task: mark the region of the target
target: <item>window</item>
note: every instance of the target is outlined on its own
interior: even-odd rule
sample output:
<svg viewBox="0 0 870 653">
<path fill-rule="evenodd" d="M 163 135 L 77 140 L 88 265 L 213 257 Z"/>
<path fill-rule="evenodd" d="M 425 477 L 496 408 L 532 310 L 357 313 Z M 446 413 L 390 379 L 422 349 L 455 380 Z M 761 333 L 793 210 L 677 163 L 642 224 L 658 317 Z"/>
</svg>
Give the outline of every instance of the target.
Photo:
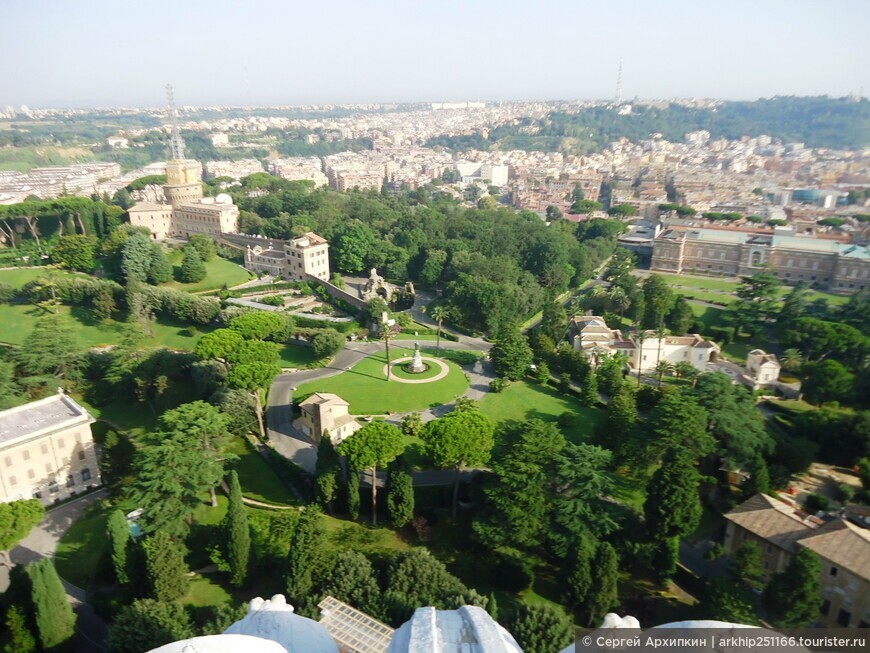
<svg viewBox="0 0 870 653">
<path fill-rule="evenodd" d="M 41 446 L 41 453 L 44 455 L 48 453 L 48 447 L 46 443 L 43 443 Z"/>
<path fill-rule="evenodd" d="M 47 474 L 51 474 L 53 470 L 52 471 L 52 466 L 50 463 L 46 463 L 45 465 L 45 469 Z"/>
<path fill-rule="evenodd" d="M 62 449 L 66 446 L 65 445 L 63 438 L 59 438 L 57 441 L 57 444 L 58 448 Z"/>
<path fill-rule="evenodd" d="M 10 486 L 14 486 L 17 484 L 17 480 L 15 476 L 10 476 L 9 479 L 9 484 Z"/>
<path fill-rule="evenodd" d="M 23 460 L 27 461 L 30 460 L 30 454 L 29 450 L 25 450 L 23 453 Z"/>
<path fill-rule="evenodd" d="M 91 478 L 91 472 L 89 468 L 86 468 L 82 470 L 82 481 L 85 482 L 89 481 Z"/>
<path fill-rule="evenodd" d="M 831 566 L 829 570 L 829 576 L 832 577 L 836 577 L 838 572 L 838 570 L 835 566 Z"/>
<path fill-rule="evenodd" d="M 824 600 L 821 606 L 820 611 L 822 615 L 827 616 L 829 612 L 831 605 L 830 601 L 826 599 L 827 600 Z"/>
<path fill-rule="evenodd" d="M 51 494 L 56 494 L 58 491 L 58 485 L 56 481 L 52 480 L 49 485 L 49 490 Z"/>
<path fill-rule="evenodd" d="M 11 457 L 7 456 L 5 459 L 5 464 L 7 467 L 12 466 L 12 461 Z"/>
<path fill-rule="evenodd" d="M 66 486 L 69 488 L 73 487 L 75 485 L 75 481 L 74 477 L 71 473 L 67 478 Z"/>
<path fill-rule="evenodd" d="M 35 477 L 35 473 L 33 469 L 31 469 L 27 471 L 28 480 L 29 479 L 34 479 Z"/>
<path fill-rule="evenodd" d="M 80 461 L 85 459 L 85 451 L 82 449 L 81 449 L 77 452 L 78 458 Z"/>
<path fill-rule="evenodd" d="M 837 620 L 838 624 L 844 627 L 848 627 L 851 617 L 851 613 L 841 608 L 838 613 Z"/>
</svg>

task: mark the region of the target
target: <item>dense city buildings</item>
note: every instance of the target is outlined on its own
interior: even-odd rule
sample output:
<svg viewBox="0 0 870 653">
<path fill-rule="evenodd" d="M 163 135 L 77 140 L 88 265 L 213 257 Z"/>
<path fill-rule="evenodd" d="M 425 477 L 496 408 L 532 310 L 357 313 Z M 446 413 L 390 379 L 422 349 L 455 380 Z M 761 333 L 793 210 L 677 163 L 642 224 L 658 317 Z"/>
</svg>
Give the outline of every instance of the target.
<svg viewBox="0 0 870 653">
<path fill-rule="evenodd" d="M 100 484 L 98 460 L 90 425 L 95 421 L 87 410 L 62 391 L 58 394 L 0 412 L 0 503 L 21 499 L 38 498 L 46 505 L 68 498 Z"/>
</svg>

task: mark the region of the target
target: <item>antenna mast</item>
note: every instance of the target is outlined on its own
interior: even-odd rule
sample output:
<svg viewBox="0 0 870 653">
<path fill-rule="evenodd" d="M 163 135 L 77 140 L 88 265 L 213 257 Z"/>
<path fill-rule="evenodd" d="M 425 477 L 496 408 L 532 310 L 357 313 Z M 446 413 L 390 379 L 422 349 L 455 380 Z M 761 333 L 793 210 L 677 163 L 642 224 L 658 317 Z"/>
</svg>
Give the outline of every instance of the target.
<svg viewBox="0 0 870 653">
<path fill-rule="evenodd" d="M 616 86 L 615 103 L 617 106 L 621 105 L 622 78 L 622 61 L 620 58 L 618 68 L 618 73 Z"/>
<path fill-rule="evenodd" d="M 172 132 L 170 141 L 173 160 L 180 160 L 184 158 L 184 143 L 181 137 L 178 125 L 178 111 L 175 104 L 173 84 L 166 84 L 167 105 L 170 115 Z"/>
</svg>

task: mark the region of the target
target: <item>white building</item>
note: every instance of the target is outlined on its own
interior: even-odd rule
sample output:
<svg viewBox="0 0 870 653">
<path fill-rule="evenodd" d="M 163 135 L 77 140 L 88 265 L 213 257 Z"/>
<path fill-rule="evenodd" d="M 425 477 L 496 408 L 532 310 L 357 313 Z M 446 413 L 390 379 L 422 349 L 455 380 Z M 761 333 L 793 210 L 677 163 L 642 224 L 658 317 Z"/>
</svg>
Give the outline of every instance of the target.
<svg viewBox="0 0 870 653">
<path fill-rule="evenodd" d="M 277 277 L 284 277 L 291 280 L 305 280 L 312 276 L 327 281 L 331 278 L 328 254 L 329 245 L 325 239 L 311 231 L 303 235 L 288 241 L 268 240 L 262 245 L 247 246 L 245 254 L 245 267 L 255 272 L 262 272 Z"/>
</svg>

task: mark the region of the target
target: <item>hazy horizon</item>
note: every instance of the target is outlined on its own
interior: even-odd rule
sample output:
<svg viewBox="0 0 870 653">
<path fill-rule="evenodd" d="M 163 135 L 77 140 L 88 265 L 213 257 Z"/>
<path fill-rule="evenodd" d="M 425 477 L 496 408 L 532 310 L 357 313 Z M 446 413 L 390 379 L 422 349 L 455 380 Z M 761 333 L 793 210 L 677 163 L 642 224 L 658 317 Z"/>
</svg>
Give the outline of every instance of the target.
<svg viewBox="0 0 870 653">
<path fill-rule="evenodd" d="M 446 1 L 434 6 L 408 6 L 382 0 L 359 3 L 340 0 L 327 5 L 297 7 L 278 0 L 191 0 L 184 4 L 155 0 L 145 5 L 105 0 L 6 0 L 0 14 L 11 29 L 0 44 L 0 104 L 38 108 L 158 108 L 165 104 L 165 83 L 174 84 L 179 106 L 257 106 L 454 101 L 515 101 L 604 100 L 615 97 L 618 62 L 623 62 L 622 97 L 648 100 L 686 98 L 749 100 L 780 95 L 840 97 L 870 89 L 870 46 L 863 32 L 870 19 L 870 1 L 847 0 L 828 6 L 806 0 L 771 0 L 755 5 L 749 0 L 735 0 L 723 7 L 683 0 L 654 3 L 553 0 L 510 4 L 504 0 Z"/>
</svg>

